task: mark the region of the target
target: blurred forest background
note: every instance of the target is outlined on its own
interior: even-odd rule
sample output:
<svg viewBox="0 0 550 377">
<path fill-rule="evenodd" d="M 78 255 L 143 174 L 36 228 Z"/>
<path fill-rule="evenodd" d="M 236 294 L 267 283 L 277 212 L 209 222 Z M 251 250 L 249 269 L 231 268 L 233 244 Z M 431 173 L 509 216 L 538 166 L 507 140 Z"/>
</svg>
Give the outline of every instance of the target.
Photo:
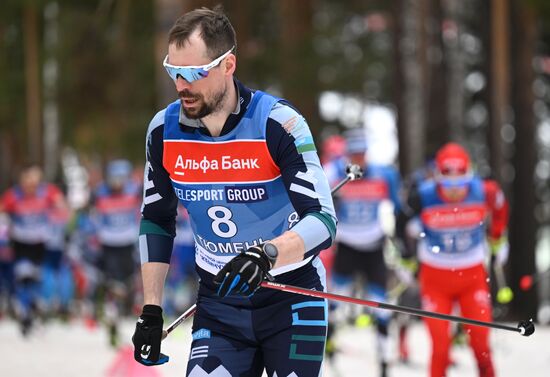
<svg viewBox="0 0 550 377">
<path fill-rule="evenodd" d="M 126 157 L 139 166 L 144 160 L 144 138 L 148 122 L 156 112 L 175 99 L 175 91 L 161 64 L 167 48 L 166 34 L 177 17 L 189 9 L 223 3 L 238 35 L 238 78 L 251 87 L 270 91 L 291 100 L 306 116 L 320 146 L 320 139 L 349 127 L 366 126 L 376 129 L 378 124 L 365 124 L 365 110 L 374 106 L 389 109 L 399 153 L 391 158 L 405 176 L 421 166 L 445 141 L 454 140 L 465 144 L 473 155 L 478 173 L 494 177 L 502 184 L 511 203 L 509 283 L 516 292 L 509 317 L 535 317 L 541 299 L 550 300 L 549 290 L 523 292 L 517 289 L 520 276 L 548 268 L 550 256 L 550 1 L 541 0 L 250 0 L 228 1 L 168 0 L 3 0 L 0 12 L 0 190 L 12 184 L 20 166 L 32 160 L 42 164 L 49 179 L 63 181 L 62 156 L 68 151 L 85 163 L 100 165 L 111 158 Z"/>
</svg>

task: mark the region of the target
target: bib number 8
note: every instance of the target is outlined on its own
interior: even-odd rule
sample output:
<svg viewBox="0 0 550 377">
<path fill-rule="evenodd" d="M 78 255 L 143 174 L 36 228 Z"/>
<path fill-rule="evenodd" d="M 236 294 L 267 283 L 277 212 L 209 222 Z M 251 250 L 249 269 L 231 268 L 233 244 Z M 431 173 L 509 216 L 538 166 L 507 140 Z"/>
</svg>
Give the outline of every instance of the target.
<svg viewBox="0 0 550 377">
<path fill-rule="evenodd" d="M 213 206 L 208 209 L 207 213 L 209 217 L 213 220 L 211 226 L 214 233 L 218 236 L 226 238 L 230 238 L 236 235 L 237 231 L 237 227 L 235 223 L 231 221 L 232 215 L 231 211 L 227 208 L 222 206 Z"/>
</svg>

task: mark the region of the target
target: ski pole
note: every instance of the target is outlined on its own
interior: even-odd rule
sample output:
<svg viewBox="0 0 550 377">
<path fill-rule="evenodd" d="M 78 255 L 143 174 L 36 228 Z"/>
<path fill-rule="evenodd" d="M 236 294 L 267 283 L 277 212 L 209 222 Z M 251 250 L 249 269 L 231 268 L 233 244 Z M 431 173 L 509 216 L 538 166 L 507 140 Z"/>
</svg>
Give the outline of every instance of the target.
<svg viewBox="0 0 550 377">
<path fill-rule="evenodd" d="M 534 333 L 535 327 L 532 319 L 528 321 L 524 320 L 520 321 L 516 327 L 492 322 L 481 321 L 468 318 L 417 309 L 409 307 L 362 299 L 313 290 L 274 282 L 265 281 L 261 283 L 261 287 L 271 289 L 314 297 L 344 302 L 381 309 L 384 309 L 423 317 L 427 317 L 454 322 L 515 332 L 519 333 L 524 336 L 529 336 Z M 163 331 L 163 339 L 181 323 L 193 315 L 196 309 L 196 304 L 194 304 Z"/>
<path fill-rule="evenodd" d="M 163 339 L 178 326 L 187 319 L 192 316 L 193 316 L 196 310 L 196 304 L 194 304 L 189 308 L 175 320 L 165 329 L 167 330 L 163 330 L 162 339 Z"/>
<path fill-rule="evenodd" d="M 346 177 L 331 189 L 331 195 L 333 195 L 343 186 L 350 181 L 356 180 L 361 178 L 363 174 L 362 168 L 356 164 L 351 164 L 346 167 Z M 190 317 L 193 316 L 196 310 L 196 304 L 194 304 L 189 308 L 168 326 L 163 332 L 162 339 L 166 338 L 167 335 L 171 332 L 184 321 Z"/>
<path fill-rule="evenodd" d="M 408 307 L 369 300 L 359 299 L 351 297 L 324 292 L 273 282 L 263 281 L 261 287 L 314 297 L 350 303 L 382 309 L 385 309 L 410 314 L 423 317 L 429 317 L 454 322 L 498 329 L 517 332 L 524 336 L 529 336 L 533 334 L 536 329 L 532 320 L 527 321 L 525 320 L 519 322 L 517 327 L 491 322 L 481 321 L 463 317 L 455 316 Z"/>
<path fill-rule="evenodd" d="M 363 174 L 362 170 L 360 166 L 355 164 L 351 164 L 346 167 L 346 177 L 335 186 L 331 191 L 332 195 L 336 193 L 340 188 L 350 181 L 355 180 L 361 178 Z"/>
</svg>

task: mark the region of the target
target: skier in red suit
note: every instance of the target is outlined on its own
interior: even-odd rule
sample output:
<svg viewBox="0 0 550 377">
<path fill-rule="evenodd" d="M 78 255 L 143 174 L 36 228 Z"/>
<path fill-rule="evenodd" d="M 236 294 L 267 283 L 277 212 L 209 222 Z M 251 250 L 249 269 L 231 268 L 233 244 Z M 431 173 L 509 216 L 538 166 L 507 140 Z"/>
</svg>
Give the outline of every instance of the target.
<svg viewBox="0 0 550 377">
<path fill-rule="evenodd" d="M 398 226 L 402 235 L 417 238 L 415 250 L 407 250 L 410 258 L 415 251 L 420 264 L 419 277 L 423 309 L 446 314 L 451 313 L 454 304 L 459 304 L 462 316 L 483 321 L 492 321 L 491 301 L 485 262 L 490 252 L 495 255 L 496 263 L 505 263 L 508 255 L 508 244 L 506 234 L 508 219 L 508 204 L 497 182 L 482 179 L 473 173 L 469 156 L 463 147 L 455 143 L 447 143 L 436 153 L 436 171 L 433 179 L 427 179 L 420 183 L 416 189 L 410 192 L 404 211 L 406 215 Z M 449 363 L 449 352 L 451 344 L 450 324 L 446 321 L 427 318 L 426 323 L 432 340 L 431 377 L 444 377 Z M 465 326 L 481 377 L 495 377 L 489 342 L 489 328 L 474 326 Z"/>
</svg>

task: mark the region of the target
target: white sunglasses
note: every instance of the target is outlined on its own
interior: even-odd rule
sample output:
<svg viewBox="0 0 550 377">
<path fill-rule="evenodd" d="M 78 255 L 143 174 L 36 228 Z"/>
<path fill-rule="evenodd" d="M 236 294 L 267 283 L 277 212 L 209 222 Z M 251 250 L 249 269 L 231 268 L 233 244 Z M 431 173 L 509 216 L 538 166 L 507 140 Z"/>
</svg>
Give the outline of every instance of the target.
<svg viewBox="0 0 550 377">
<path fill-rule="evenodd" d="M 222 55 L 211 62 L 205 65 L 199 66 L 178 66 L 172 65 L 168 63 L 168 55 L 164 58 L 163 64 L 169 76 L 175 81 L 176 81 L 178 77 L 181 77 L 190 83 L 194 81 L 199 80 L 208 76 L 209 70 L 219 65 L 222 60 L 230 54 L 233 50 L 235 46 L 232 47 L 232 48 Z"/>
</svg>

